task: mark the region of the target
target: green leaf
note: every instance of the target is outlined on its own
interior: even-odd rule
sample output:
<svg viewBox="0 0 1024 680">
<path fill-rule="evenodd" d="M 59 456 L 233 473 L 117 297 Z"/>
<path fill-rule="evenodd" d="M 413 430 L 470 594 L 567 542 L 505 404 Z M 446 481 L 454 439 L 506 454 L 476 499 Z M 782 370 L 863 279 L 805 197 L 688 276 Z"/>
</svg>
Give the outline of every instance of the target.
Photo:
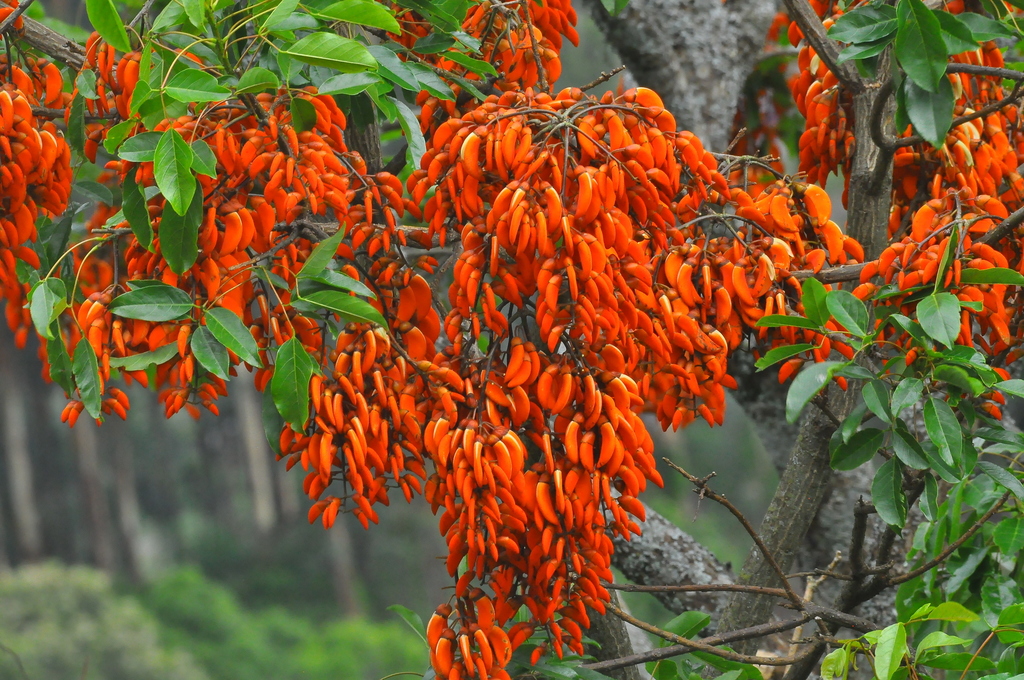
<svg viewBox="0 0 1024 680">
<path fill-rule="evenodd" d="M 309 386 L 316 364 L 296 337 L 292 337 L 278 349 L 273 376 L 271 380 L 271 390 L 276 407 L 283 418 L 296 432 L 301 432 L 309 415 Z"/>
<path fill-rule="evenodd" d="M 70 395 L 74 392 L 73 371 L 71 361 L 62 337 L 57 333 L 53 333 L 53 339 L 47 340 L 47 357 L 50 365 L 49 370 L 49 375 L 52 380 L 63 388 L 66 394 Z"/>
<path fill-rule="evenodd" d="M 905 624 L 897 623 L 882 630 L 875 649 L 875 673 L 877 680 L 891 680 L 900 666 L 907 651 Z"/>
<path fill-rule="evenodd" d="M 927 400 L 924 407 L 924 418 L 927 432 L 931 440 L 937 447 L 941 458 L 948 465 L 955 467 L 959 464 L 962 456 L 963 440 L 962 430 L 953 411 L 945 401 L 932 397 Z"/>
<path fill-rule="evenodd" d="M 759 319 L 756 324 L 757 327 L 796 327 L 817 330 L 821 329 L 819 324 L 805 317 L 773 314 L 764 316 Z"/>
<path fill-rule="evenodd" d="M 177 346 L 175 341 L 154 350 L 126 357 L 112 357 L 110 360 L 111 367 L 118 368 L 128 371 L 144 370 L 153 365 L 160 365 L 170 360 L 178 354 Z"/>
<path fill-rule="evenodd" d="M 756 361 L 755 366 L 757 370 L 763 370 L 779 362 L 815 348 L 818 345 L 806 343 L 801 343 L 793 345 L 776 347 L 770 350 L 762 357 Z"/>
<path fill-rule="evenodd" d="M 1024 397 L 1024 380 L 1018 379 L 1010 379 L 995 384 L 994 387 L 1014 396 L 1020 397 Z"/>
<path fill-rule="evenodd" d="M 216 78 L 211 74 L 199 69 L 188 68 L 180 71 L 169 80 L 165 88 L 166 94 L 173 99 L 186 103 L 222 101 L 231 96 L 230 90 L 219 84 Z"/>
<path fill-rule="evenodd" d="M 241 360 L 253 366 L 262 367 L 262 363 L 259 357 L 259 348 L 250 331 L 236 314 L 230 310 L 222 307 L 215 307 L 206 310 L 205 317 L 206 326 L 216 339 L 237 355 Z"/>
<path fill-rule="evenodd" d="M 53 277 L 40 280 L 31 290 L 29 294 L 31 317 L 38 333 L 48 340 L 59 337 L 59 333 L 54 333 L 54 326 L 53 322 L 67 306 L 67 293 L 65 285 L 61 279 Z"/>
<path fill-rule="evenodd" d="M 86 410 L 92 418 L 97 419 L 101 417 L 102 397 L 100 385 L 101 381 L 96 353 L 87 338 L 82 338 L 76 346 L 72 363 L 72 367 L 80 398 Z"/>
<path fill-rule="evenodd" d="M 1011 472 L 1006 469 L 987 461 L 980 461 L 976 464 L 984 473 L 990 477 L 997 483 L 1011 492 L 1019 501 L 1024 502 L 1024 486 Z"/>
<path fill-rule="evenodd" d="M 920 401 L 923 391 L 924 385 L 923 381 L 917 378 L 904 378 L 899 381 L 893 392 L 891 399 L 891 411 L 894 416 L 898 417 L 903 410 L 908 407 L 916 404 Z"/>
<path fill-rule="evenodd" d="M 953 55 L 979 48 L 969 26 L 956 15 L 943 10 L 933 10 L 939 23 L 948 54 Z"/>
<path fill-rule="evenodd" d="M 86 69 L 80 72 L 75 80 L 75 86 L 82 95 L 87 99 L 94 100 L 99 98 L 96 92 L 96 76 L 94 71 Z"/>
<path fill-rule="evenodd" d="M 200 325 L 191 335 L 190 345 L 195 358 L 202 366 L 215 375 L 225 380 L 229 379 L 230 361 L 227 349 L 219 342 L 208 328 Z"/>
<path fill-rule="evenodd" d="M 917 312 L 918 320 L 926 334 L 933 339 L 948 347 L 952 348 L 959 333 L 960 327 L 960 306 L 956 297 L 949 293 L 938 293 L 926 297 L 918 303 Z"/>
<path fill-rule="evenodd" d="M 299 295 L 299 299 L 321 308 L 336 312 L 349 321 L 374 323 L 387 328 L 387 322 L 377 309 L 363 299 L 329 288 L 315 286 L 313 290 L 304 291 Z"/>
<path fill-rule="evenodd" d="M 146 79 L 142 78 L 137 83 L 133 92 L 129 108 L 129 112 L 131 116 L 135 116 L 144 110 L 149 111 L 154 101 L 158 107 L 161 103 L 154 99 L 154 93 L 159 93 L 150 84 Z M 160 133 L 151 133 L 155 135 Z"/>
<path fill-rule="evenodd" d="M 121 52 L 131 52 L 131 45 L 124 24 L 117 12 L 112 0 L 86 0 L 86 10 L 90 22 L 95 29 L 106 42 Z"/>
<path fill-rule="evenodd" d="M 401 605 L 395 604 L 386 608 L 395 613 L 423 640 L 424 644 L 427 644 L 424 624 L 421 617 L 415 612 Z"/>
<path fill-rule="evenodd" d="M 415 91 L 419 90 L 418 82 L 415 76 L 391 49 L 379 45 L 372 45 L 367 48 L 376 60 L 378 64 L 378 73 L 389 81 L 407 90 Z"/>
<path fill-rule="evenodd" d="M 404 102 L 396 99 L 394 101 L 398 111 L 398 121 L 401 126 L 408 145 L 407 153 L 413 168 L 426 153 L 426 145 L 421 130 L 418 117 Z"/>
<path fill-rule="evenodd" d="M 981 381 L 971 377 L 965 369 L 959 366 L 946 364 L 942 364 L 935 367 L 932 378 L 935 380 L 945 382 L 960 388 L 965 392 L 973 396 L 977 396 L 987 390 Z"/>
<path fill-rule="evenodd" d="M 154 176 L 158 187 L 172 209 L 179 215 L 185 215 L 192 198 L 199 189 L 197 181 L 191 171 L 194 155 L 191 148 L 176 129 L 169 129 L 163 133 L 155 151 L 154 160 Z"/>
<path fill-rule="evenodd" d="M 961 284 L 1002 284 L 1024 286 L 1024 275 L 1012 269 L 998 267 L 994 267 L 989 269 L 982 269 L 964 268 L 961 272 Z"/>
<path fill-rule="evenodd" d="M 179 0 L 190 23 L 197 28 L 203 29 L 205 23 L 204 0 Z M 154 29 L 160 25 L 159 16 L 157 20 L 154 24 Z M 174 6 L 173 2 L 168 6 Z M 177 23 L 177 19 L 175 21 L 171 23 Z"/>
<path fill-rule="evenodd" d="M 942 147 L 952 122 L 955 99 L 952 87 L 948 78 L 943 77 L 938 84 L 934 93 L 919 86 L 910 79 L 904 81 L 906 113 L 916 132 L 933 146 L 937 148 Z"/>
<path fill-rule="evenodd" d="M 217 177 L 217 159 L 209 145 L 203 140 L 199 139 L 192 142 L 190 146 L 193 153 L 193 166 L 197 173 L 210 177 Z"/>
<path fill-rule="evenodd" d="M 920 0 L 900 0 L 897 9 L 899 24 L 895 41 L 895 55 L 908 77 L 922 88 L 930 92 L 938 92 L 940 81 L 944 78 L 947 60 L 945 45 L 942 39 L 941 28 L 938 20 L 929 8 Z"/>
<path fill-rule="evenodd" d="M 357 293 L 357 294 L 368 298 L 375 299 L 376 295 L 370 288 L 361 282 L 344 274 L 328 269 L 317 275 L 305 277 L 307 280 L 318 282 L 333 288 Z"/>
<path fill-rule="evenodd" d="M 918 655 L 927 649 L 954 645 L 963 646 L 974 642 L 970 639 L 950 635 L 941 631 L 933 631 L 926 636 L 917 646 L 917 650 Z"/>
<path fill-rule="evenodd" d="M 387 8 L 377 3 L 364 0 L 346 0 L 342 2 L 337 2 L 323 9 L 312 11 L 315 16 L 361 25 L 379 28 L 391 33 L 401 33 L 401 28 L 398 22 Z"/>
<path fill-rule="evenodd" d="M 428 91 L 432 95 L 444 100 L 454 100 L 454 95 L 450 86 L 431 69 L 426 66 L 413 62 L 406 64 L 409 69 L 415 76 L 421 89 Z"/>
<path fill-rule="evenodd" d="M 802 302 L 804 306 L 804 312 L 807 318 L 821 326 L 823 326 L 830 319 L 830 313 L 828 309 L 826 299 L 828 293 L 821 282 L 814 278 L 810 278 L 802 283 Z"/>
<path fill-rule="evenodd" d="M 254 67 L 247 70 L 239 79 L 236 94 L 255 93 L 263 92 L 267 90 L 277 91 L 280 86 L 280 80 L 276 74 L 266 68 L 260 67 Z"/>
<path fill-rule="evenodd" d="M 376 69 L 377 63 L 365 46 L 358 42 L 332 33 L 319 32 L 308 35 L 281 52 L 303 63 L 330 68 L 347 73 L 351 73 Z"/>
<path fill-rule="evenodd" d="M 333 94 L 354 95 L 363 92 L 371 86 L 381 82 L 380 76 L 372 72 L 363 72 L 359 73 L 340 74 L 327 79 L 318 90 L 320 94 Z"/>
<path fill-rule="evenodd" d="M 1024 518 L 1020 517 L 1012 517 L 1000 521 L 993 532 L 993 540 L 1003 555 L 1010 556 L 1016 556 L 1024 546 Z"/>
<path fill-rule="evenodd" d="M 979 618 L 977 614 L 969 610 L 960 603 L 950 601 L 941 603 L 931 610 L 925 618 L 929 620 L 936 620 L 958 622 L 972 622 Z"/>
<path fill-rule="evenodd" d="M 297 278 L 306 278 L 319 275 L 325 270 L 335 256 L 338 247 L 345 234 L 345 230 L 342 226 L 332 236 L 316 245 L 297 275 Z"/>
<path fill-rule="evenodd" d="M 289 17 L 295 11 L 299 4 L 298 0 L 280 0 L 275 8 L 261 21 L 261 30 L 265 31 L 271 29 L 279 24 Z"/>
<path fill-rule="evenodd" d="M 966 25 L 970 30 L 974 40 L 981 42 L 1005 38 L 1013 38 L 1015 33 L 999 22 L 983 15 L 971 12 L 966 12 L 958 16 L 959 20 Z"/>
<path fill-rule="evenodd" d="M 795 422 L 803 408 L 812 398 L 820 392 L 831 378 L 832 373 L 840 363 L 829 361 L 810 365 L 801 370 L 793 381 L 787 394 L 786 407 L 787 420 L 791 423 Z"/>
<path fill-rule="evenodd" d="M 848 442 L 840 443 L 831 454 L 831 467 L 836 470 L 852 470 L 871 460 L 884 443 L 884 431 L 874 428 L 868 428 L 857 432 L 851 436 Z"/>
<path fill-rule="evenodd" d="M 122 209 L 135 237 L 142 247 L 152 250 L 153 230 L 147 205 L 142 188 L 136 183 L 134 171 L 128 171 L 123 184 L 122 201 Z"/>
<path fill-rule="evenodd" d="M 629 0 L 601 0 L 604 7 L 612 16 L 616 16 L 618 14 L 629 4 Z"/>
<path fill-rule="evenodd" d="M 930 522 L 934 522 L 938 515 L 938 488 L 935 479 L 932 475 L 926 475 L 924 479 L 925 486 L 920 499 L 919 506 L 923 514 Z"/>
<path fill-rule="evenodd" d="M 484 75 L 497 75 L 497 71 L 489 62 L 473 58 L 460 52 L 452 51 L 442 53 L 444 57 L 463 66 L 473 73 Z"/>
<path fill-rule="evenodd" d="M 109 311 L 121 317 L 156 322 L 163 322 L 183 318 L 192 310 L 193 303 L 188 293 L 178 288 L 159 282 L 154 284 L 132 290 L 118 296 L 109 304 Z"/>
<path fill-rule="evenodd" d="M 316 109 L 308 100 L 300 98 L 293 98 L 291 101 L 290 110 L 292 117 L 292 123 L 296 132 L 303 132 L 311 130 L 316 125 L 317 116 Z"/>
<path fill-rule="evenodd" d="M 157 146 L 163 137 L 163 133 L 155 132 L 146 132 L 129 137 L 119 148 L 118 153 L 121 159 L 132 162 L 151 162 L 155 160 L 155 154 Z"/>
<path fill-rule="evenodd" d="M 121 122 L 113 126 L 108 130 L 103 143 L 106 151 L 112 155 L 117 155 L 118 148 L 126 138 L 138 124 L 138 120 L 130 119 Z M 83 71 L 87 73 L 92 71 Z"/>
<path fill-rule="evenodd" d="M 865 384 L 862 390 L 862 395 L 868 408 L 877 416 L 886 423 L 892 423 L 892 415 L 890 411 L 889 402 L 890 397 L 888 388 L 882 381 L 875 379 Z"/>
<path fill-rule="evenodd" d="M 892 41 L 892 37 L 888 37 L 875 41 L 857 45 L 851 45 L 843 49 L 840 53 L 837 59 L 837 63 L 840 64 L 853 60 L 865 60 L 878 55 L 888 47 Z"/>
<path fill-rule="evenodd" d="M 885 5 L 868 5 L 857 8 L 838 17 L 828 32 L 829 37 L 842 42 L 859 44 L 875 41 L 889 36 L 895 33 L 897 29 L 896 13 L 895 8 Z"/>
<path fill-rule="evenodd" d="M 76 95 L 72 101 L 70 109 L 69 118 L 66 136 L 70 147 L 80 154 L 84 154 L 85 130 L 85 99 L 80 95 Z"/>
<path fill-rule="evenodd" d="M 280 455 L 280 437 L 285 423 L 278 410 L 274 402 L 272 393 L 272 389 L 266 388 L 262 396 L 262 422 L 266 439 L 272 451 L 276 454 Z"/>
<path fill-rule="evenodd" d="M 969 668 L 975 671 L 981 671 L 995 668 L 995 664 L 989 659 L 984 656 L 978 656 L 969 652 L 958 652 L 935 655 L 936 656 L 927 655 L 919 661 L 919 664 L 933 668 L 957 671 L 963 671 Z"/>
<path fill-rule="evenodd" d="M 846 290 L 836 290 L 828 293 L 826 297 L 826 306 L 836 321 L 856 336 L 863 337 L 867 335 L 869 319 L 867 309 L 863 302 Z"/>
<path fill-rule="evenodd" d="M 702 630 L 710 624 L 710 616 L 704 612 L 696 611 L 687 611 L 680 614 L 667 623 L 663 628 L 679 636 L 687 638 L 693 638 Z"/>
<path fill-rule="evenodd" d="M 84 197 L 87 201 L 103 203 L 110 206 L 113 202 L 113 196 L 109 188 L 97 182 L 90 180 L 80 180 L 73 185 L 74 190 L 80 197 Z"/>
<path fill-rule="evenodd" d="M 159 244 L 163 257 L 174 272 L 180 275 L 192 267 L 198 256 L 198 240 L 199 228 L 203 218 L 203 192 L 200 185 L 193 179 L 195 189 L 185 215 L 179 215 L 172 210 L 164 209 L 158 232 Z"/>
<path fill-rule="evenodd" d="M 923 449 L 915 438 L 906 430 L 901 427 L 893 429 L 893 435 L 891 441 L 892 446 L 897 458 L 903 463 L 909 467 L 920 470 L 928 469 L 931 467 Z"/>
<path fill-rule="evenodd" d="M 872 484 L 872 499 L 877 513 L 881 519 L 891 526 L 902 528 L 906 522 L 908 506 L 906 497 L 902 488 L 902 477 L 901 466 L 896 458 L 890 458 L 877 471 Z"/>
</svg>

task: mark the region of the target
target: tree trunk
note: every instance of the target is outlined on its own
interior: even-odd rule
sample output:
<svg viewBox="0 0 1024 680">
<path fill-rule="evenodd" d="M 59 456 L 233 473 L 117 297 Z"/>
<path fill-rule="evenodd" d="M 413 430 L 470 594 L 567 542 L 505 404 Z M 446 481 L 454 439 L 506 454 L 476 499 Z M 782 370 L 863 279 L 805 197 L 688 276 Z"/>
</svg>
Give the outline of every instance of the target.
<svg viewBox="0 0 1024 680">
<path fill-rule="evenodd" d="M 124 425 L 117 424 L 113 453 L 114 471 L 114 486 L 116 501 L 118 525 L 122 542 L 125 570 L 132 583 L 138 584 L 142 582 L 141 553 L 140 539 L 141 535 L 141 513 L 139 507 L 134 467 L 134 457 L 133 444 Z"/>
<path fill-rule="evenodd" d="M 116 557 L 114 545 L 114 533 L 105 488 L 97 440 L 97 426 L 87 417 L 82 417 L 73 430 L 75 454 L 89 534 L 92 560 L 94 565 L 104 571 L 113 574 L 116 568 Z"/>
<path fill-rule="evenodd" d="M 655 89 L 676 118 L 680 128 L 695 132 L 708 150 L 725 151 L 743 84 L 762 51 L 767 30 L 776 11 L 776 2 L 766 0 L 632 0 L 618 16 L 610 16 L 600 0 L 586 0 L 592 16 L 639 84 Z"/>
<path fill-rule="evenodd" d="M 4 443 L 7 482 L 18 561 L 24 563 L 38 561 L 43 555 L 43 546 L 40 516 L 37 509 L 25 405 L 26 395 L 22 388 L 21 377 L 13 364 L 13 354 L 16 350 L 9 333 L 4 331 L 4 345 L 0 351 L 0 384 L 2 384 Z"/>
<path fill-rule="evenodd" d="M 361 607 L 359 603 L 355 588 L 356 572 L 353 556 L 352 543 L 345 517 L 340 517 L 327 532 L 328 542 L 328 556 L 333 588 L 336 601 L 343 615 L 348 616 L 357 616 L 361 614 Z"/>
<path fill-rule="evenodd" d="M 258 394 L 251 380 L 241 376 L 236 382 L 233 393 L 238 415 L 238 424 L 241 430 L 252 492 L 252 505 L 255 524 L 259 534 L 267 534 L 277 523 L 277 508 L 275 504 L 273 474 L 271 453 L 263 435 L 263 426 Z"/>
</svg>

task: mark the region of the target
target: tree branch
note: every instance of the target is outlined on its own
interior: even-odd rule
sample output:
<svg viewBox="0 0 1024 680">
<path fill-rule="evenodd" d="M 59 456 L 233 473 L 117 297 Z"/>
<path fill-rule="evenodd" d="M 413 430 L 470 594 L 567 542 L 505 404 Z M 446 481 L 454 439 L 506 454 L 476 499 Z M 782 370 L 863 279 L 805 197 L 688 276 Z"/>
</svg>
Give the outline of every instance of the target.
<svg viewBox="0 0 1024 680">
<path fill-rule="evenodd" d="M 16 35 L 31 47 L 47 55 L 53 59 L 63 62 L 75 70 L 80 70 L 85 62 L 85 49 L 77 43 L 48 28 L 39 22 L 23 16 L 24 28 Z"/>
<path fill-rule="evenodd" d="M 807 0 L 783 0 L 784 7 L 790 18 L 795 21 L 818 56 L 842 84 L 855 94 L 861 92 L 866 85 L 849 62 L 842 64 L 838 64 L 839 50 L 837 43 L 828 37 L 820 18 Z"/>
</svg>

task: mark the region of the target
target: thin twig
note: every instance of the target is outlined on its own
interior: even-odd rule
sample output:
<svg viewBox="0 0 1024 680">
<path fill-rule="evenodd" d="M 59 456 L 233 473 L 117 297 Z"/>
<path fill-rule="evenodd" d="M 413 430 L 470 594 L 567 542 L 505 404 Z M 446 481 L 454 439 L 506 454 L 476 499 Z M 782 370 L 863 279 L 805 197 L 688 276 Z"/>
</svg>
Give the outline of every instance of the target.
<svg viewBox="0 0 1024 680">
<path fill-rule="evenodd" d="M 792 276 L 798 280 L 804 280 L 810 278 L 814 278 L 823 283 L 832 283 L 845 282 L 859 280 L 861 271 L 869 263 L 858 263 L 860 264 L 842 265 L 821 270 L 816 273 L 810 270 L 804 270 L 792 272 Z"/>
<path fill-rule="evenodd" d="M 1024 206 L 1016 210 L 1012 213 L 993 229 L 978 239 L 978 243 L 988 245 L 992 245 L 1001 240 L 1012 233 L 1014 229 L 1024 222 Z"/>
<path fill-rule="evenodd" d="M 741 584 L 713 584 L 697 585 L 693 584 L 683 585 L 646 585 L 603 583 L 604 588 L 626 592 L 741 592 L 780 597 L 788 597 L 784 589 L 774 588 Z"/>
<path fill-rule="evenodd" d="M 529 0 L 520 0 L 520 3 L 531 41 L 532 52 L 537 70 L 538 78 L 538 84 L 543 92 L 548 92 L 548 86 L 546 72 L 541 62 L 539 46 L 536 36 L 534 34 L 534 27 L 530 13 Z"/>
<path fill-rule="evenodd" d="M 0 25 L 0 34 L 5 33 L 29 7 L 33 4 L 34 0 L 27 0 L 19 5 Z"/>
<path fill-rule="evenodd" d="M 583 91 L 586 91 L 606 82 L 619 73 L 626 69 L 626 65 L 621 65 L 608 72 L 602 72 L 599 76 L 589 83 L 579 88 Z"/>
</svg>

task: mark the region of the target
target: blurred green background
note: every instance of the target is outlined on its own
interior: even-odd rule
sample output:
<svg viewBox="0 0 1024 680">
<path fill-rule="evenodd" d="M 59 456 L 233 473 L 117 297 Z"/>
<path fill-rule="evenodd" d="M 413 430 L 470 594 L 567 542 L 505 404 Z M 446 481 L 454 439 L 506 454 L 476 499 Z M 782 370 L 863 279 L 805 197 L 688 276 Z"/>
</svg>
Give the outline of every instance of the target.
<svg viewBox="0 0 1024 680">
<path fill-rule="evenodd" d="M 244 377 L 232 382 L 233 394 L 222 402 L 220 419 L 205 413 L 198 422 L 183 414 L 166 421 L 152 393 L 137 388 L 130 391 L 133 406 L 128 423 L 111 420 L 99 429 L 85 419 L 72 431 L 59 423 L 64 394 L 43 382 L 34 346 L 18 352 L 5 328 L 0 333 L 0 646 L 0 680 L 28 677 L 32 680 L 373 680 L 404 671 L 422 673 L 428 664 L 425 645 L 388 607 L 399 603 L 427 618 L 452 584 L 443 567 L 444 545 L 428 507 L 418 498 L 409 506 L 400 498 L 380 513 L 381 523 L 367 532 L 349 518 L 340 519 L 331 531 L 306 523 L 301 470 L 286 471 L 266 447 L 259 421 L 259 396 Z M 679 433 L 661 434 L 655 422 L 657 452 L 700 476 L 718 470 L 717 486 L 758 522 L 775 486 L 775 472 L 748 421 L 734 407 L 724 427 L 712 429 L 699 423 Z M 731 562 L 740 563 L 750 544 L 744 532 L 720 507 L 698 503 L 681 478 L 664 466 L 665 490 L 653 489 L 644 500 Z M 581 85 L 620 63 L 585 13 L 581 12 L 581 46 L 563 51 L 563 84 Z M 83 25 L 85 13 L 78 0 L 45 1 L 46 21 L 69 34 Z M 661 623 L 670 616 L 652 597 L 628 596 L 627 605 L 640 617 Z"/>
</svg>

